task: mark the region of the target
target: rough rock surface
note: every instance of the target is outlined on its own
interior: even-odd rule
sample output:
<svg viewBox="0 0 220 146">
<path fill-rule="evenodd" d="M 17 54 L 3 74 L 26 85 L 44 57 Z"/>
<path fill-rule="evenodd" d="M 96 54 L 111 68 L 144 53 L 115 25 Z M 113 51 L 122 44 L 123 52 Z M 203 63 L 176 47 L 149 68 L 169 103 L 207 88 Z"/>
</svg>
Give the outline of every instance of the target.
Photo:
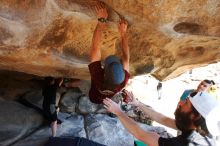
<svg viewBox="0 0 220 146">
<path fill-rule="evenodd" d="M 7 101 L 1 98 L 0 103 L 1 107 L 0 112 L 0 131 L 1 135 L 0 140 L 0 146 L 10 146 L 8 145 L 16 146 L 43 146 L 48 140 L 51 135 L 50 127 L 47 123 L 43 123 L 43 119 L 42 115 L 32 109 L 33 108 L 26 107 L 14 101 Z M 57 133 L 57 137 L 83 137 L 102 144 L 109 146 L 120 146 L 124 145 L 129 146 L 133 146 L 134 138 L 123 126 L 119 120 L 119 119 L 115 117 L 111 117 L 107 114 L 93 114 L 89 113 L 85 115 L 81 115 L 78 113 L 74 113 L 69 114 L 60 112 L 57 117 L 62 121 L 62 124 L 58 126 Z M 155 127 L 143 124 L 140 125 L 146 130 L 157 132 L 159 134 L 163 137 L 172 137 L 164 128 L 160 127 Z M 33 105 L 37 105 L 38 101 L 34 99 L 38 96 L 34 96 L 36 97 L 31 99 L 27 102 L 32 102 Z M 28 98 L 27 95 L 34 95 L 32 94 L 26 94 L 25 98 Z M 33 93 L 38 93 L 34 91 Z"/>
<path fill-rule="evenodd" d="M 76 90 L 72 89 L 73 90 L 68 90 L 63 96 L 60 102 L 60 105 L 61 111 L 70 112 L 68 113 L 75 112 L 76 110 L 77 104 L 79 99 L 78 98 L 83 95 L 82 94 L 81 92 L 76 92 Z"/>
<path fill-rule="evenodd" d="M 78 115 L 72 115 L 64 113 L 60 113 L 59 116 L 59 117 L 63 122 L 62 124 L 58 126 L 57 132 L 57 136 L 62 137 L 86 137 L 86 133 L 84 127 L 84 120 L 82 116 Z M 43 146 L 49 139 L 49 138 L 51 135 L 50 127 L 48 125 L 44 125 L 26 138 L 22 139 L 13 145 L 14 146 Z"/>
<path fill-rule="evenodd" d="M 124 145 L 129 146 L 133 146 L 134 140 L 135 138 L 126 130 L 125 129 L 117 118 L 113 118 L 103 114 L 93 115 L 89 115 L 84 118 L 82 116 L 78 115 L 73 115 L 62 113 L 60 113 L 61 118 L 60 119 L 64 122 L 58 127 L 57 136 L 62 137 L 68 137 L 72 138 L 77 137 L 83 137 L 102 144 L 109 146 L 120 146 Z M 48 141 L 50 134 L 50 130 L 48 126 L 43 126 L 43 127 L 36 131 L 31 135 L 27 137 L 24 139 L 22 139 L 13 145 L 14 146 L 42 146 Z M 160 127 L 154 127 L 142 124 L 141 123 L 141 127 L 142 127 L 146 130 L 157 132 L 159 134 L 163 137 L 172 137 L 171 135 L 167 133 L 165 129 Z"/>
<path fill-rule="evenodd" d="M 0 100 L 0 126 L 0 136 L 1 134 L 0 141 L 0 145 L 3 146 L 9 145 L 26 136 L 27 136 L 36 130 L 43 122 L 43 117 L 36 111 L 32 109 L 26 107 L 16 102 L 12 101 Z"/>
<path fill-rule="evenodd" d="M 102 0 L 107 5 L 109 13 L 109 26 L 105 32 L 102 48 L 103 57 L 115 53 L 120 56 L 121 53 L 119 48 L 118 41 L 117 22 L 121 16 L 127 19 L 129 23 L 128 36 L 131 55 L 131 71 L 132 75 L 147 73 L 151 73 L 159 79 L 164 80 L 175 77 L 182 73 L 195 67 L 206 65 L 220 60 L 220 0 L 200 0 L 184 1 L 162 0 L 158 1 L 150 0 L 146 1 L 140 0 Z M 0 2 L 0 69 L 19 71 L 40 76 L 60 76 L 84 79 L 89 79 L 88 64 L 89 52 L 93 33 L 97 19 L 94 7 L 99 0 L 41 0 L 21 1 L 5 0 Z"/>
</svg>

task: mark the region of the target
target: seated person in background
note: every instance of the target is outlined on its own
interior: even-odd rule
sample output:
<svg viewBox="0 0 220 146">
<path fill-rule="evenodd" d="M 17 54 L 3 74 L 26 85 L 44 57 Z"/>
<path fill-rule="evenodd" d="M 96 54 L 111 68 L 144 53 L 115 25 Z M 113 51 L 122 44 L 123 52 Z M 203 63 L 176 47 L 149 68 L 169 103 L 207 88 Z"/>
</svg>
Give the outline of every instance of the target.
<svg viewBox="0 0 220 146">
<path fill-rule="evenodd" d="M 214 137 L 220 135 L 220 118 L 215 116 L 220 113 L 220 106 L 218 102 L 206 92 L 192 92 L 185 100 L 185 102 L 177 107 L 175 113 L 175 119 L 170 119 L 170 127 L 181 130 L 182 134 L 176 137 L 170 138 L 164 138 L 160 137 L 157 133 L 153 132 L 145 131 L 141 129 L 139 125 L 131 119 L 121 110 L 119 105 L 107 97 L 103 102 L 108 111 L 112 112 L 116 115 L 127 130 L 138 139 L 142 141 L 149 146 L 217 146 Z M 148 108 L 143 104 L 139 102 L 133 97 L 133 100 L 131 104 L 138 106 L 146 113 L 151 116 L 153 120 L 162 122 L 168 118 L 163 115 Z"/>
<path fill-rule="evenodd" d="M 208 91 L 212 85 L 215 85 L 215 82 L 213 80 L 209 80 L 205 79 L 206 80 L 201 81 L 199 85 L 198 85 L 196 90 L 192 89 L 185 90 L 182 95 L 181 94 L 180 100 L 178 104 L 180 104 L 185 101 L 185 100 L 191 92 L 196 91 L 197 92 Z"/>
<path fill-rule="evenodd" d="M 129 51 L 126 32 L 127 30 L 127 22 L 124 20 L 120 20 L 118 27 L 119 32 L 120 34 L 122 53 L 122 57 L 121 62 L 119 58 L 114 55 L 111 55 L 106 58 L 104 62 L 104 68 L 102 68 L 101 63 L 101 53 L 100 46 L 102 38 L 102 34 L 107 24 L 107 21 L 108 15 L 106 7 L 104 3 L 100 3 L 96 6 L 96 10 L 98 18 L 97 26 L 96 27 L 93 36 L 91 49 L 90 54 L 90 60 L 89 69 L 91 77 L 91 87 L 89 93 L 89 97 L 91 102 L 99 104 L 103 103 L 103 99 L 107 97 L 111 98 L 118 92 L 122 90 L 127 83 L 130 75 L 129 74 Z"/>
<path fill-rule="evenodd" d="M 58 119 L 57 116 L 56 98 L 56 94 L 58 87 L 60 87 L 63 81 L 63 79 L 61 78 L 55 79 L 51 77 L 46 77 L 45 79 L 46 85 L 43 89 L 42 94 L 44 98 L 43 101 L 43 110 L 46 117 L 46 118 L 50 121 L 51 125 L 52 136 L 54 137 L 56 136 L 57 124 Z"/>
</svg>

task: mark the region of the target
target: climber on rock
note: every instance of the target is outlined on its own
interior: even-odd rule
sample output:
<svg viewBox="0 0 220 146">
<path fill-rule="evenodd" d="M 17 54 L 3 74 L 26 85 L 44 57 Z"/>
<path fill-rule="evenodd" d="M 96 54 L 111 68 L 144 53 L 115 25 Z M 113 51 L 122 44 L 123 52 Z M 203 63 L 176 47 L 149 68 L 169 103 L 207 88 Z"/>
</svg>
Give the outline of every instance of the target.
<svg viewBox="0 0 220 146">
<path fill-rule="evenodd" d="M 111 55 L 107 57 L 104 61 L 104 65 L 102 68 L 101 61 L 101 53 L 100 46 L 102 39 L 102 34 L 108 22 L 108 13 L 106 7 L 104 3 L 99 3 L 96 7 L 96 11 L 98 19 L 98 21 L 95 30 L 93 34 L 91 50 L 90 55 L 90 64 L 88 65 L 91 77 L 91 87 L 89 92 L 89 96 L 90 100 L 94 103 L 100 104 L 102 103 L 104 98 L 108 97 L 109 98 L 113 97 L 116 93 L 122 90 L 123 88 L 127 83 L 130 75 L 129 74 L 129 59 L 130 57 L 128 44 L 126 30 L 127 32 L 127 23 L 125 20 L 121 19 L 119 22 L 118 26 L 118 30 L 120 34 L 120 40 L 122 51 L 122 58 L 120 59 L 115 55 Z"/>
</svg>

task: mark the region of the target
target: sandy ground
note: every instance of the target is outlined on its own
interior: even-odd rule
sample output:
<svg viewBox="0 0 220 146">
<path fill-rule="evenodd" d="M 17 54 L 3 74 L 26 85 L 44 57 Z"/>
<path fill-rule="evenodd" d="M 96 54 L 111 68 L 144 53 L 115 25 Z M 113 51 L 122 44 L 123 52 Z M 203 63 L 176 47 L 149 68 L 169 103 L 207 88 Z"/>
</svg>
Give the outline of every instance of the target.
<svg viewBox="0 0 220 146">
<path fill-rule="evenodd" d="M 128 90 L 132 90 L 136 98 L 137 97 L 142 102 L 153 107 L 156 111 L 163 113 L 163 114 L 174 118 L 174 114 L 173 114 L 175 110 L 180 97 L 185 89 L 195 89 L 200 82 L 201 80 L 206 79 L 213 80 L 216 82 L 218 89 L 218 95 L 220 96 L 219 88 L 220 86 L 220 63 L 216 63 L 218 64 L 212 64 L 208 66 L 195 69 L 193 69 L 191 73 L 188 72 L 182 75 L 177 78 L 162 82 L 162 90 L 161 96 L 162 94 L 160 101 L 158 98 L 158 93 L 156 87 L 159 81 L 149 75 L 139 76 L 132 79 L 128 87 L 127 86 Z M 167 131 L 173 135 L 175 136 L 177 132 L 174 130 L 167 127 L 166 126 Z M 153 121 L 153 125 L 157 126 L 161 126 L 163 127 L 165 126 L 159 124 Z"/>
</svg>

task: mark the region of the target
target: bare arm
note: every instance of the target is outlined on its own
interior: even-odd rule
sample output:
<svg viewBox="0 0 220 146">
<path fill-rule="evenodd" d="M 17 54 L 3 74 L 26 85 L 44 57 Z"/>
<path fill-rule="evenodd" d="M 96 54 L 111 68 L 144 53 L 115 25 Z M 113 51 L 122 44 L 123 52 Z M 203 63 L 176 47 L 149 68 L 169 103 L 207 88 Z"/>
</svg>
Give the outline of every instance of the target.
<svg viewBox="0 0 220 146">
<path fill-rule="evenodd" d="M 98 21 L 97 25 L 93 34 L 91 50 L 90 51 L 90 62 L 100 61 L 101 60 L 101 56 L 100 43 L 102 39 L 102 33 L 104 29 L 106 26 L 106 22 L 102 22 Z M 102 18 L 107 19 L 108 15 L 105 5 L 103 3 L 99 3 L 95 8 L 96 8 L 96 11 L 98 18 Z"/>
<path fill-rule="evenodd" d="M 164 115 L 156 111 L 150 107 L 147 106 L 140 102 L 135 98 L 134 97 L 132 93 L 130 91 L 128 94 L 132 100 L 133 101 L 129 103 L 133 105 L 134 105 L 140 108 L 146 115 L 150 116 L 151 119 L 163 125 L 174 129 L 177 130 L 176 123 L 175 125 L 175 120 Z"/>
<path fill-rule="evenodd" d="M 117 116 L 126 129 L 133 135 L 138 139 L 142 141 L 150 146 L 158 146 L 158 142 L 159 136 L 157 133 L 144 131 L 144 130 L 140 128 L 138 124 L 128 117 L 127 117 L 125 113 L 122 112 L 119 105 L 110 99 L 109 98 L 105 98 L 103 102 L 105 107 L 107 108 L 107 110 L 117 115 Z"/>
<path fill-rule="evenodd" d="M 174 129 L 177 130 L 176 123 L 175 125 L 175 120 L 164 115 L 160 113 L 149 107 L 148 107 L 142 103 L 139 103 L 138 106 L 143 112 L 149 116 L 150 116 L 151 119 L 163 125 Z"/>
<path fill-rule="evenodd" d="M 127 22 L 125 20 L 121 19 L 118 26 L 119 31 L 121 39 L 120 42 L 121 42 L 121 46 L 123 54 L 122 59 L 123 68 L 127 71 L 129 72 L 129 64 L 130 54 L 128 45 L 127 32 L 126 34 L 127 28 Z"/>
</svg>

